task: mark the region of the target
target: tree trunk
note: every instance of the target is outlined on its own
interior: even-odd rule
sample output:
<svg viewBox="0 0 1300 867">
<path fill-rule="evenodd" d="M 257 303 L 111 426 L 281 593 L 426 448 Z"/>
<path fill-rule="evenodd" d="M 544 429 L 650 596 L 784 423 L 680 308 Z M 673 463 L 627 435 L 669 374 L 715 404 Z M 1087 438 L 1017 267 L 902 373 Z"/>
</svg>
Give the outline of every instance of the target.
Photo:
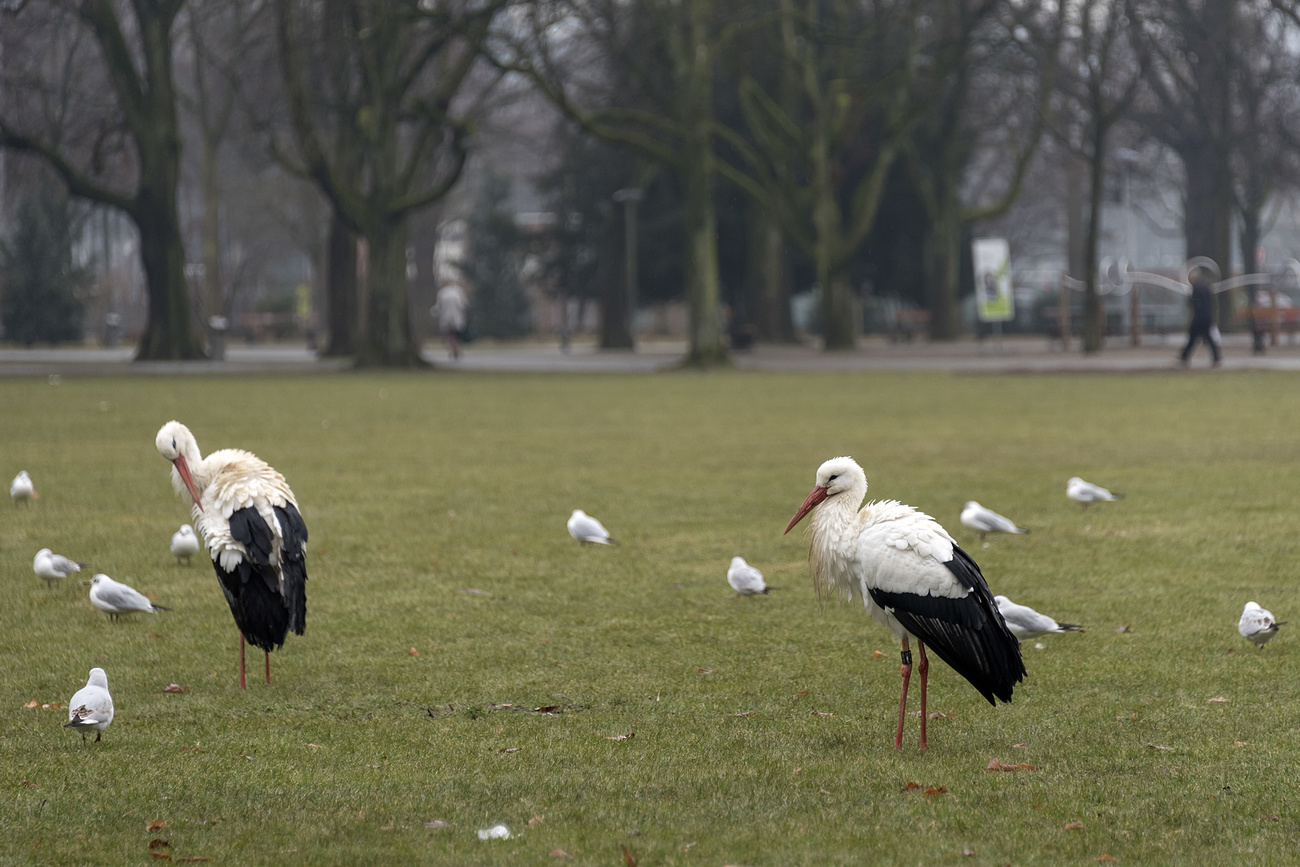
<svg viewBox="0 0 1300 867">
<path fill-rule="evenodd" d="M 191 322 L 191 309 L 184 271 L 184 251 L 176 202 L 175 185 L 166 183 L 166 177 L 161 187 L 143 184 L 138 191 L 132 215 L 138 228 L 142 261 L 148 289 L 148 320 L 136 354 L 136 360 L 187 360 L 205 358 Z"/>
<path fill-rule="evenodd" d="M 1222 278 L 1229 275 L 1231 236 L 1231 182 L 1226 161 L 1210 140 L 1193 141 L 1180 151 L 1185 171 L 1186 192 L 1184 221 L 1187 259 L 1202 256 L 1211 258 L 1218 264 Z M 1218 294 L 1218 321 L 1221 329 L 1229 330 L 1231 326 L 1231 293 Z"/>
<path fill-rule="evenodd" d="M 687 296 L 689 316 L 689 345 L 685 363 L 689 365 L 714 365 L 728 361 L 728 351 L 723 343 L 719 314 L 720 290 L 718 267 L 716 214 L 713 198 L 712 154 L 706 143 L 703 149 L 698 149 L 686 185 L 686 227 L 688 248 L 687 277 Z"/>
<path fill-rule="evenodd" d="M 769 213 L 751 203 L 750 216 L 749 287 L 754 296 L 756 335 L 760 341 L 786 343 L 795 341 L 789 299 L 788 284 L 785 278 L 785 242 L 779 226 Z"/>
<path fill-rule="evenodd" d="M 1098 256 L 1102 217 L 1104 172 L 1105 136 L 1099 125 L 1094 125 L 1094 139 L 1092 143 L 1092 157 L 1090 161 L 1090 177 L 1087 226 L 1085 234 L 1084 279 L 1085 287 L 1084 314 L 1082 341 L 1085 354 L 1093 354 L 1101 351 L 1105 326 L 1105 312 L 1098 286 Z"/>
<path fill-rule="evenodd" d="M 927 254 L 930 322 L 930 338 L 937 340 L 954 340 L 958 335 L 960 322 L 957 313 L 958 283 L 960 276 L 960 244 L 961 234 L 958 216 L 958 203 L 947 195 L 938 201 L 938 210 L 928 230 Z"/>
<path fill-rule="evenodd" d="M 422 363 L 410 327 L 409 295 L 406 271 L 407 221 L 403 219 L 381 222 L 374 230 L 367 233 L 367 245 L 369 250 L 367 297 L 367 327 L 362 335 L 358 366 L 415 367 Z"/>
<path fill-rule="evenodd" d="M 201 229 L 201 260 L 203 268 L 200 314 L 202 319 L 201 328 L 208 333 L 208 345 L 210 354 L 217 361 L 215 349 L 220 346 L 224 352 L 224 345 L 210 328 L 211 317 L 226 315 L 221 275 L 220 250 L 220 188 L 218 176 L 218 155 L 217 142 L 205 134 L 202 141 L 201 160 L 201 184 L 204 207 Z"/>
<path fill-rule="evenodd" d="M 619 264 L 626 264 L 625 233 L 620 231 L 621 224 L 614 220 L 605 220 L 600 242 L 602 250 L 599 266 L 601 291 L 599 348 L 604 349 L 632 349 L 634 345 L 633 337 L 628 327 L 628 319 L 626 282 L 626 267 L 618 268 Z"/>
<path fill-rule="evenodd" d="M 326 262 L 327 325 L 328 333 L 325 356 L 352 356 L 356 350 L 356 332 L 358 296 L 356 235 L 343 223 L 335 210 L 332 215 L 327 239 Z"/>
</svg>

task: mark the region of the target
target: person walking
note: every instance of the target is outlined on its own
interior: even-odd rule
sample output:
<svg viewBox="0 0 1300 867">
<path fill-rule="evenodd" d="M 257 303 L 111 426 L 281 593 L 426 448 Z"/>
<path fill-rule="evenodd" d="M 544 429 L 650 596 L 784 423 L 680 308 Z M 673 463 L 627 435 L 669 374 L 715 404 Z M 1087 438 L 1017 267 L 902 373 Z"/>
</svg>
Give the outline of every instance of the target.
<svg viewBox="0 0 1300 867">
<path fill-rule="evenodd" d="M 461 335 L 466 327 L 468 300 L 463 289 L 455 283 L 447 283 L 438 290 L 435 303 L 429 312 L 439 320 L 439 326 L 446 340 L 449 353 L 452 359 L 458 359 L 460 354 L 459 344 Z"/>
<path fill-rule="evenodd" d="M 1193 270 L 1189 304 L 1191 312 L 1187 343 L 1180 355 L 1179 359 L 1182 366 L 1187 367 L 1191 353 L 1197 340 L 1203 340 L 1209 347 L 1212 357 L 1212 364 L 1217 367 L 1220 363 L 1220 350 L 1217 338 L 1217 330 L 1213 322 L 1213 296 L 1209 275 L 1204 267 Z"/>
</svg>

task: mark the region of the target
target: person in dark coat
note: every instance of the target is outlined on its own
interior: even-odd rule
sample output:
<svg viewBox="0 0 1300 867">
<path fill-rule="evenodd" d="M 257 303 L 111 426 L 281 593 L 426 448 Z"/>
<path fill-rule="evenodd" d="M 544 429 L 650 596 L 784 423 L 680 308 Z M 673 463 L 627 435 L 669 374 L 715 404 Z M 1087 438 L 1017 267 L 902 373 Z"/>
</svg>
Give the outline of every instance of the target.
<svg viewBox="0 0 1300 867">
<path fill-rule="evenodd" d="M 1187 343 L 1180 355 L 1180 363 L 1186 366 L 1197 339 L 1203 340 L 1208 346 L 1212 355 L 1213 364 L 1217 366 L 1220 362 L 1220 350 L 1216 337 L 1213 319 L 1213 295 L 1208 274 L 1205 268 L 1199 268 L 1194 271 L 1189 302 L 1191 313 Z"/>
</svg>

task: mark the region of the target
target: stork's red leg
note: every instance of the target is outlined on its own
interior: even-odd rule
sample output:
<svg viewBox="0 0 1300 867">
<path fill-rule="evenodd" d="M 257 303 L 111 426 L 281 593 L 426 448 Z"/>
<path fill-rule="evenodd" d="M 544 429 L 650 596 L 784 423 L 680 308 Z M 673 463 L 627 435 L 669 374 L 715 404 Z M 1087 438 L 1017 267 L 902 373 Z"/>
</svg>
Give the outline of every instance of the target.
<svg viewBox="0 0 1300 867">
<path fill-rule="evenodd" d="M 895 749 L 901 749 L 904 720 L 908 688 L 912 666 L 911 655 L 908 641 L 905 636 L 902 641 L 901 659 L 902 663 L 900 672 L 902 680 L 898 721 L 895 743 Z"/>
<path fill-rule="evenodd" d="M 923 642 L 918 639 L 918 646 L 920 657 L 918 668 L 920 678 L 921 700 L 921 723 L 919 749 L 927 750 L 927 686 L 929 665 Z"/>
<path fill-rule="evenodd" d="M 266 683 L 269 685 L 271 682 L 270 675 L 269 654 L 268 650 L 265 654 L 265 665 Z"/>
<path fill-rule="evenodd" d="M 239 672 L 239 684 L 241 689 L 246 689 L 245 676 L 245 640 L 241 631 L 240 636 Z"/>
</svg>

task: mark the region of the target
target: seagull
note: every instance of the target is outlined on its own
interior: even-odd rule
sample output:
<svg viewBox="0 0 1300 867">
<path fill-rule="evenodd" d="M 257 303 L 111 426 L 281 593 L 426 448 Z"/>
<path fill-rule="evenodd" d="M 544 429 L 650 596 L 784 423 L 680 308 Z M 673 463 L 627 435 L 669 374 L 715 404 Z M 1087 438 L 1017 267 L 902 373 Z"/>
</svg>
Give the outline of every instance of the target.
<svg viewBox="0 0 1300 867">
<path fill-rule="evenodd" d="M 177 558 L 179 564 L 183 558 L 186 565 L 190 564 L 190 558 L 200 551 L 200 543 L 191 525 L 183 524 L 177 532 L 172 536 L 170 546 L 171 553 Z"/>
<path fill-rule="evenodd" d="M 759 570 L 747 564 L 741 556 L 734 556 L 731 561 L 727 574 L 727 580 L 732 589 L 741 595 L 746 596 L 761 594 L 769 594 L 773 588 L 765 584 L 762 574 Z"/>
<path fill-rule="evenodd" d="M 1066 493 L 1069 498 L 1078 502 L 1086 509 L 1088 505 L 1097 502 L 1113 501 L 1121 499 L 1125 496 L 1120 493 L 1115 493 L 1096 485 L 1087 482 L 1077 476 L 1068 479 Z"/>
<path fill-rule="evenodd" d="M 145 596 L 129 586 L 114 580 L 105 574 L 95 574 L 90 583 L 89 599 L 93 605 L 109 614 L 110 620 L 115 620 L 120 616 L 141 612 L 153 613 L 171 609 L 155 605 Z"/>
<path fill-rule="evenodd" d="M 1260 647 L 1269 642 L 1278 631 L 1279 627 L 1287 622 L 1276 622 L 1271 612 L 1263 608 L 1253 601 L 1248 601 L 1245 605 L 1239 620 L 1238 629 L 1241 635 Z"/>
<path fill-rule="evenodd" d="M 978 502 L 969 501 L 964 506 L 960 516 L 961 523 L 968 528 L 979 533 L 982 542 L 987 533 L 994 532 L 1017 534 L 1026 534 L 1031 532 L 1027 529 L 1018 527 L 1013 521 L 993 511 L 982 506 Z"/>
<path fill-rule="evenodd" d="M 114 706 L 108 687 L 106 672 L 101 668 L 96 667 L 90 670 L 87 684 L 75 693 L 69 702 L 69 722 L 63 726 L 73 728 L 81 732 L 84 744 L 87 730 L 94 729 L 98 732 L 94 742 L 100 742 L 102 733 L 112 721 L 114 714 Z"/>
<path fill-rule="evenodd" d="M 46 581 L 48 587 L 52 587 L 55 580 L 61 579 L 80 570 L 86 564 L 73 561 L 61 555 L 53 554 L 50 548 L 43 548 L 35 556 L 33 563 L 33 568 L 36 575 Z"/>
<path fill-rule="evenodd" d="M 567 523 L 567 529 L 571 536 L 583 543 L 591 543 L 611 545 L 618 545 L 616 541 L 611 538 L 608 532 L 598 520 L 588 515 L 580 509 L 575 509 Z"/>
<path fill-rule="evenodd" d="M 10 485 L 10 496 L 15 505 L 28 504 L 30 500 L 37 498 L 33 483 L 27 471 L 19 472 Z"/>
<path fill-rule="evenodd" d="M 809 565 L 819 597 L 836 590 L 845 598 L 860 597 L 869 614 L 901 640 L 901 691 L 894 749 L 901 748 L 908 686 L 913 665 L 909 640 L 916 639 L 920 655 L 921 723 L 919 747 L 926 750 L 927 645 L 991 703 L 1011 701 L 1014 686 L 1026 676 L 1019 643 L 1008 629 L 977 564 L 931 516 L 891 499 L 862 505 L 869 485 L 862 469 L 850 456 L 826 460 L 817 470 L 815 485 L 787 526 L 786 533 L 812 511 Z"/>
<path fill-rule="evenodd" d="M 1059 623 L 1051 617 L 1040 613 L 1029 607 L 1017 604 L 1001 594 L 993 598 L 1010 631 L 1020 641 L 1048 634 L 1061 634 L 1082 629 L 1082 625 Z"/>
</svg>

